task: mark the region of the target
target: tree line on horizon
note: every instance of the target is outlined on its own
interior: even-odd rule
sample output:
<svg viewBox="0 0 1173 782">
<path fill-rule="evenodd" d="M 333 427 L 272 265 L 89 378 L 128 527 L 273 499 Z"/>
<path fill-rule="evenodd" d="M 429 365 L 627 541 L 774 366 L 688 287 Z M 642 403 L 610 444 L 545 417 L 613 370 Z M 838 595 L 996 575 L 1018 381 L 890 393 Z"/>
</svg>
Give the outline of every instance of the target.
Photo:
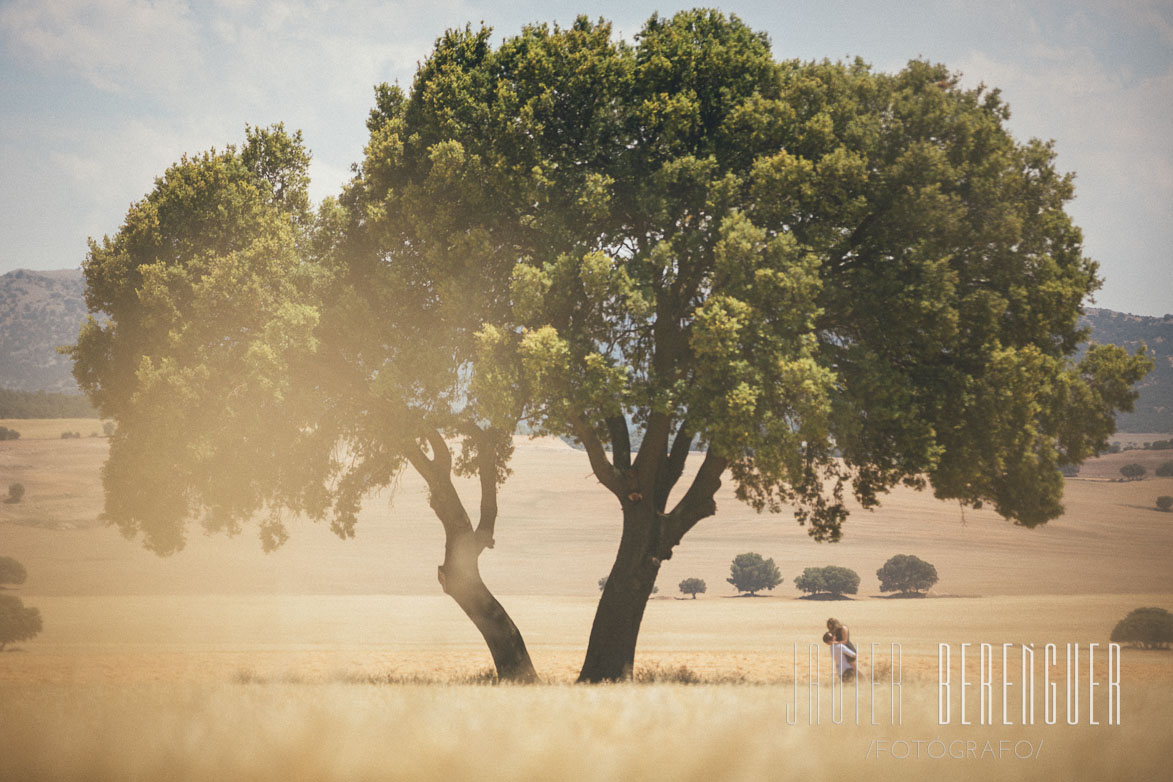
<svg viewBox="0 0 1173 782">
<path fill-rule="evenodd" d="M 1034 527 L 1062 513 L 1060 470 L 1105 449 L 1118 411 L 1130 409 L 1150 360 L 1111 345 L 1091 345 L 1076 363 L 1081 305 L 1101 283 L 1064 206 L 1073 196 L 1072 177 L 1056 172 L 1050 144 L 1015 141 L 1004 126 L 1009 112 L 996 90 L 964 89 L 946 67 L 917 60 L 891 75 L 862 63 L 776 61 L 765 35 L 720 12 L 697 10 L 649 19 L 633 45 L 614 37 L 609 23 L 580 18 L 568 28 L 532 25 L 493 48 L 489 28 L 450 30 L 440 38 L 408 88 L 376 86 L 364 156 L 340 194 L 311 209 L 307 192 L 309 155 L 298 131 L 247 127 L 243 144 L 185 157 L 165 171 L 113 235 L 91 243 L 84 265 L 89 319 L 71 350 L 76 380 L 103 417 L 117 423 L 103 475 L 106 518 L 162 556 L 182 549 L 190 521 L 231 534 L 256 515 L 266 551 L 289 536 L 282 514 L 303 514 L 353 538 L 363 498 L 409 468 L 423 477 L 446 540 L 437 580 L 481 632 L 501 679 L 537 680 L 522 634 L 480 575 L 479 558 L 495 545 L 499 486 L 510 476 L 511 434 L 518 429 L 577 440 L 598 484 L 613 497 L 620 542 L 594 617 L 580 682 L 629 679 L 644 610 L 660 568 L 697 524 L 717 513 L 716 493 L 724 481 L 759 512 L 789 509 L 819 542 L 841 538 L 850 496 L 866 509 L 900 483 Z M 475 507 L 456 494 L 455 476 L 477 478 Z"/>
</svg>

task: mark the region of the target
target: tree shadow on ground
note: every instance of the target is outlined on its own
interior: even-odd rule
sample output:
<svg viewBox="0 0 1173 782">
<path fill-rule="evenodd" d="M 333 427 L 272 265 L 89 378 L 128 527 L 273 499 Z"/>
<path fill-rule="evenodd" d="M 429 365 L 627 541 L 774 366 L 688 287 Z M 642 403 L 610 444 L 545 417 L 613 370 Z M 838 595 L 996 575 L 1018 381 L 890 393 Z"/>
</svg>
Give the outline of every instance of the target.
<svg viewBox="0 0 1173 782">
<path fill-rule="evenodd" d="M 881 599 L 924 599 L 928 597 L 927 593 L 920 593 L 915 592 L 911 593 L 903 593 L 887 594 L 873 595 L 870 597 Z"/>
<path fill-rule="evenodd" d="M 810 601 L 852 601 L 857 599 L 846 595 L 836 595 L 825 593 L 819 593 L 817 594 L 800 596 L 796 599 Z"/>
</svg>

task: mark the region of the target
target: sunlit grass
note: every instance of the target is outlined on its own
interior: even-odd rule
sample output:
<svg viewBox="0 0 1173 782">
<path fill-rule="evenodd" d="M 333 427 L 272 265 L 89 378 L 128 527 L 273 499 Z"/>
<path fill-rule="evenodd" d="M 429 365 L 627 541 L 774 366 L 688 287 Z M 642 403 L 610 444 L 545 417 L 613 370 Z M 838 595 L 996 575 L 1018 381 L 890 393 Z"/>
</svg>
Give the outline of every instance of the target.
<svg viewBox="0 0 1173 782">
<path fill-rule="evenodd" d="M 531 687 L 352 683 L 248 683 L 203 687 L 11 686 L 0 689 L 0 779 L 172 780 L 623 780 L 912 779 L 1160 779 L 1172 740 L 1168 728 L 1173 702 L 1168 686 L 1130 693 L 1122 726 L 937 727 L 933 687 L 911 687 L 905 697 L 903 725 L 878 725 L 832 724 L 825 710 L 822 724 L 808 725 L 805 713 L 793 725 L 786 722 L 792 689 L 778 685 L 640 684 L 600 686 L 544 685 Z M 931 741 L 1028 742 L 1038 757 L 907 759 L 875 756 L 875 741 Z"/>
</svg>

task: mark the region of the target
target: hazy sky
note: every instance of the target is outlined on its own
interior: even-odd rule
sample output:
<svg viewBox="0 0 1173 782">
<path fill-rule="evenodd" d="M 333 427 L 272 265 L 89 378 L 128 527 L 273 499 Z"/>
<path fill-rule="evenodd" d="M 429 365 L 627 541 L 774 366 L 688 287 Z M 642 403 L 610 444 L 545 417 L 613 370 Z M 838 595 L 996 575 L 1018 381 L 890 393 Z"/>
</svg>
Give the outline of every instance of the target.
<svg viewBox="0 0 1173 782">
<path fill-rule="evenodd" d="M 578 13 L 610 19 L 629 38 L 654 10 L 666 15 L 691 4 L 640 2 L 496 2 L 441 0 L 329 2 L 133 0 L 0 0 L 0 271 L 78 267 L 85 255 L 87 237 L 116 232 L 129 204 L 146 194 L 155 177 L 182 154 L 242 141 L 245 123 L 300 128 L 314 155 L 312 195 L 317 199 L 336 192 L 361 154 L 374 83 L 385 81 L 409 83 L 416 66 L 445 28 L 484 21 L 503 37 L 536 20 L 569 24 Z M 826 58 L 862 57 L 881 70 L 896 70 L 914 56 L 948 64 L 971 86 L 981 82 L 1001 88 L 1012 109 L 1011 127 L 1019 138 L 1055 138 L 1060 168 L 1077 173 L 1077 198 L 1070 208 L 1106 280 L 1096 305 L 1141 314 L 1173 313 L 1173 140 L 1173 4 L 1170 0 L 861 2 L 857 1 L 725 2 L 720 7 L 770 35 L 777 57 Z"/>
</svg>

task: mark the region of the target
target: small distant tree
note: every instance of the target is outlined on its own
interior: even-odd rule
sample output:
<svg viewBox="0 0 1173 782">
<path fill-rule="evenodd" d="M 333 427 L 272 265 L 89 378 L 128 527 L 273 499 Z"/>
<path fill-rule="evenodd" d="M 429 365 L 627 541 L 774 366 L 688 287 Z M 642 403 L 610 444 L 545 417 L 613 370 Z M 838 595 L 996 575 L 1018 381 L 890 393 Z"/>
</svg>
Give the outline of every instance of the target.
<svg viewBox="0 0 1173 782">
<path fill-rule="evenodd" d="M 1173 639 L 1173 615 L 1165 609 L 1156 607 L 1136 608 L 1117 624 L 1111 634 L 1110 641 L 1129 643 L 1148 649 L 1168 648 Z"/>
<path fill-rule="evenodd" d="M 820 568 L 806 568 L 800 576 L 795 579 L 796 586 L 799 590 L 812 595 L 822 593 L 827 593 L 834 597 L 838 597 L 848 594 L 857 594 L 860 581 L 859 575 L 851 569 L 839 566 L 827 566 Z"/>
<path fill-rule="evenodd" d="M 6 644 L 31 639 L 42 631 L 42 622 L 39 610 L 35 608 L 26 608 L 20 598 L 12 595 L 0 595 L 0 651 L 4 651 Z"/>
<path fill-rule="evenodd" d="M 1080 471 L 1080 465 L 1076 464 L 1062 466 L 1060 469 L 1061 474 L 1065 477 L 1077 477 Z"/>
<path fill-rule="evenodd" d="M 1130 463 L 1120 468 L 1121 475 L 1128 480 L 1139 480 L 1147 473 L 1146 469 L 1141 465 L 1137 463 Z"/>
<path fill-rule="evenodd" d="M 764 589 L 771 590 L 782 581 L 781 572 L 772 559 L 763 559 L 760 554 L 752 552 L 736 555 L 731 564 L 731 576 L 726 580 L 740 592 L 748 592 L 751 596 Z"/>
<path fill-rule="evenodd" d="M 698 594 L 703 593 L 708 589 L 704 580 L 696 577 L 690 577 L 681 581 L 679 585 L 679 589 L 682 594 L 691 595 L 694 600 Z"/>
<path fill-rule="evenodd" d="M 601 592 L 605 587 L 608 580 L 608 576 L 603 576 L 598 581 L 598 586 Z"/>
<path fill-rule="evenodd" d="M 9 440 L 14 440 L 19 438 L 21 434 L 17 431 L 0 425 L 0 441 Z"/>
<path fill-rule="evenodd" d="M 11 483 L 8 488 L 8 497 L 6 502 L 11 503 L 19 503 L 22 499 L 25 493 L 25 488 L 22 483 L 15 482 L 17 483 Z"/>
<path fill-rule="evenodd" d="M 18 561 L 10 557 L 0 557 L 0 587 L 7 584 L 23 584 L 27 578 L 27 573 L 23 565 Z"/>
<path fill-rule="evenodd" d="M 928 591 L 938 580 L 938 575 L 934 566 L 914 555 L 902 555 L 894 555 L 875 573 L 879 579 L 881 592 L 900 592 L 906 594 Z"/>
<path fill-rule="evenodd" d="M 1156 498 L 1156 505 L 1159 510 L 1168 512 L 1173 506 L 1173 496 L 1163 495 Z"/>
<path fill-rule="evenodd" d="M 1155 473 L 1156 477 L 1173 477 L 1173 461 L 1165 461 L 1156 468 Z"/>
</svg>

